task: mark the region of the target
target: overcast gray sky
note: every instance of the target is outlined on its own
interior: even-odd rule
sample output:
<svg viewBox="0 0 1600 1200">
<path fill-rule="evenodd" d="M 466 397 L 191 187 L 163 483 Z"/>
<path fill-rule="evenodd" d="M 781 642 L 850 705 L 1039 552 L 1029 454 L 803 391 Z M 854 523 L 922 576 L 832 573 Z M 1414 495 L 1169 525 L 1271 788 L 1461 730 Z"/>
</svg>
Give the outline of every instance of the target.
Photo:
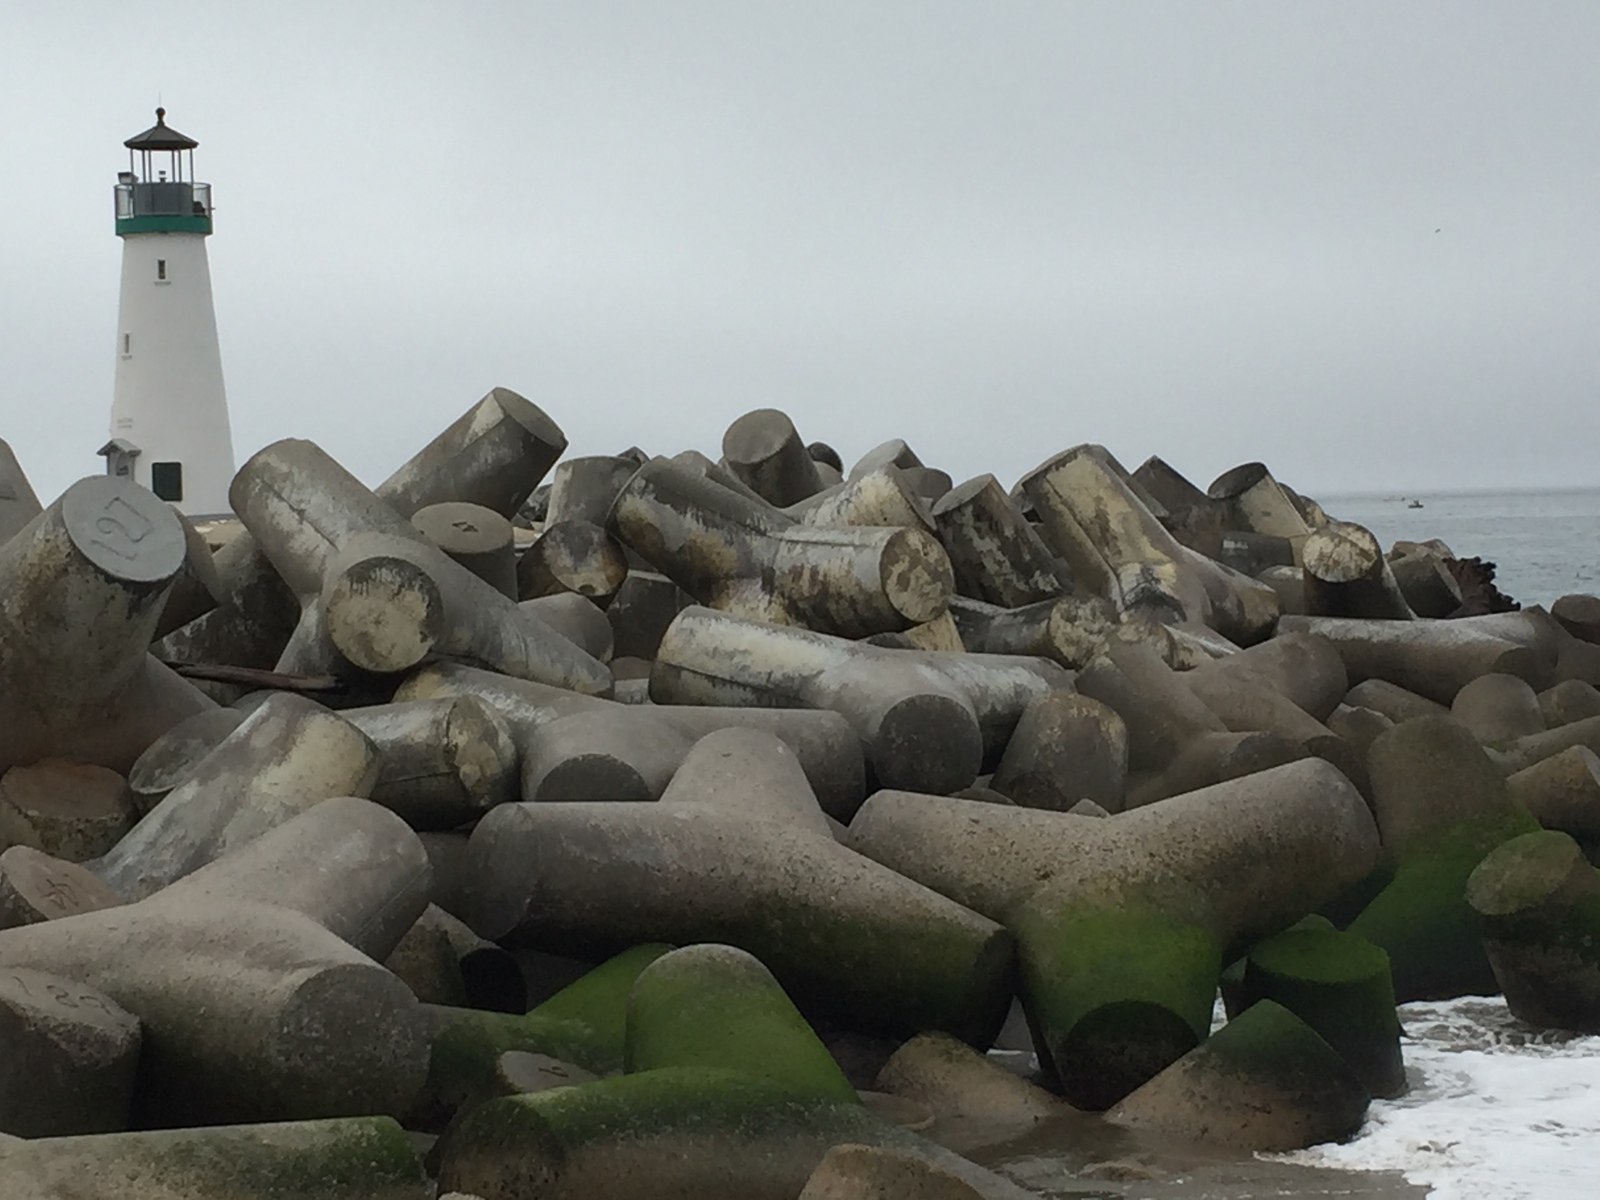
<svg viewBox="0 0 1600 1200">
<path fill-rule="evenodd" d="M 1302 491 L 1598 484 L 1600 443 L 1600 4 L 1405 0 L 1401 3 L 998 2 L 606 3 L 0 3 L 0 424 L 45 499 L 99 467 L 111 395 L 120 247 L 112 231 L 111 184 L 160 96 L 173 126 L 199 139 L 197 174 L 217 189 L 212 271 L 238 459 L 280 436 L 308 436 L 374 483 L 494 384 L 533 398 L 566 429 L 574 452 L 718 450 L 722 431 L 741 411 L 774 404 L 849 459 L 895 435 L 959 478 L 990 470 L 1009 483 L 1051 451 L 1101 441 L 1131 466 L 1157 452 L 1203 485 L 1228 466 L 1258 457 Z"/>
</svg>

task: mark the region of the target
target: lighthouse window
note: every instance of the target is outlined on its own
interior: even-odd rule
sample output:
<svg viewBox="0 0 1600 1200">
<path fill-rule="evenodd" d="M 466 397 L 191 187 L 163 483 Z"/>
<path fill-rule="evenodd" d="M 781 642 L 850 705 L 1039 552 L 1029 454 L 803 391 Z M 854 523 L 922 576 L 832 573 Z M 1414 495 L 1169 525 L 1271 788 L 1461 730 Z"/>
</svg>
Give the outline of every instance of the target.
<svg viewBox="0 0 1600 1200">
<path fill-rule="evenodd" d="M 124 333 L 122 340 L 122 354 L 128 357 L 131 353 L 131 333 Z"/>
<path fill-rule="evenodd" d="M 162 500 L 178 502 L 183 500 L 182 473 L 181 462 L 153 462 L 151 466 L 151 490 Z"/>
<path fill-rule="evenodd" d="M 166 260 L 157 260 L 157 279 L 163 281 L 167 280 L 167 265 Z"/>
</svg>

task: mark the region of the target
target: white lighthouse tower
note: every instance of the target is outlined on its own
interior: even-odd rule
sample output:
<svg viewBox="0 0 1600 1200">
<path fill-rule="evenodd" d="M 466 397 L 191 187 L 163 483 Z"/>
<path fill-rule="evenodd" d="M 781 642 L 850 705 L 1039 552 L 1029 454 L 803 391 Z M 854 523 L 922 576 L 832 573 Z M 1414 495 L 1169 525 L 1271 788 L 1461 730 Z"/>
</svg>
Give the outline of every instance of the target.
<svg viewBox="0 0 1600 1200">
<path fill-rule="evenodd" d="M 229 512 L 228 489 L 235 468 L 205 240 L 212 230 L 211 185 L 194 181 L 193 150 L 199 143 L 165 125 L 165 109 L 156 108 L 157 125 L 124 142 L 130 152 L 129 171 L 119 173 L 115 194 L 116 234 L 124 241 L 110 443 L 103 449 L 108 473 L 128 475 L 190 516 L 220 515 Z"/>
</svg>

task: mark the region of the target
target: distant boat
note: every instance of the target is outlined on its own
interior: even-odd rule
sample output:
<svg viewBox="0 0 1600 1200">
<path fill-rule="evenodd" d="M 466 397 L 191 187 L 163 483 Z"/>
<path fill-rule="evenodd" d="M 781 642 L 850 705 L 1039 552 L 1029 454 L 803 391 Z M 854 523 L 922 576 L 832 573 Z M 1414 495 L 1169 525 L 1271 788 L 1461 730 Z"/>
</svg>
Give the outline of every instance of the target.
<svg viewBox="0 0 1600 1200">
<path fill-rule="evenodd" d="M 1421 501 L 1413 499 L 1408 503 L 1407 507 L 1413 509 L 1420 509 L 1424 507 L 1423 503 Z"/>
</svg>

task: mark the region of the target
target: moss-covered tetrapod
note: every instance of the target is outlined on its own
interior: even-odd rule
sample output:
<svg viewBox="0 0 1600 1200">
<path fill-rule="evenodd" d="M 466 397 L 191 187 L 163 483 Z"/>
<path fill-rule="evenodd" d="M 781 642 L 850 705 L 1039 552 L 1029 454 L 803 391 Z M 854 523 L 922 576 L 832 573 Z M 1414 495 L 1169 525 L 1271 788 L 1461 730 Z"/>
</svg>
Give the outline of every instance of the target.
<svg viewBox="0 0 1600 1200">
<path fill-rule="evenodd" d="M 1406 1081 L 1399 1040 L 1400 1032 L 1387 954 L 1357 935 L 1325 929 L 1299 927 L 1262 942 L 1249 954 L 1241 990 L 1244 1008 L 1264 999 L 1276 1001 L 1304 1021 L 1341 1055 L 1372 1095 L 1392 1098 L 1406 1091 Z"/>
<path fill-rule="evenodd" d="M 1221 949 L 1205 929 L 1135 902 L 1113 905 L 1057 901 L 1046 891 L 1024 906 L 1014 920 L 1021 950 L 1024 1001 L 1043 1052 L 1050 1058 L 1067 1100 L 1078 1108 L 1097 1110 L 1107 1108 L 1198 1044 L 1208 1031 L 1221 963 Z"/>
<path fill-rule="evenodd" d="M 1265 999 L 1252 1006 L 1203 1044 L 1122 1101 L 1106 1116 L 1110 1122 L 1162 1135 L 1251 1151 L 1284 1151 L 1351 1136 L 1360 1126 L 1370 1097 L 1347 1064 L 1315 1031 L 1284 1007 Z"/>
<path fill-rule="evenodd" d="M 1375 739 L 1369 756 L 1374 808 L 1393 878 L 1348 927 L 1389 954 L 1396 997 L 1401 1002 L 1498 991 L 1463 895 L 1467 878 L 1487 853 L 1510 838 L 1537 829 L 1537 821 L 1509 797 L 1504 779 L 1467 728 L 1449 717 L 1425 716 L 1404 722 Z"/>
<path fill-rule="evenodd" d="M 845 1103 L 856 1103 L 857 1095 L 831 1055 L 767 969 L 753 955 L 729 945 L 701 944 L 672 951 L 651 963 L 639 976 L 628 1001 L 625 1065 L 629 1073 L 668 1067 L 711 1067 L 738 1070 L 780 1086 Z"/>
<path fill-rule="evenodd" d="M 1513 1015 L 1532 1024 L 1600 1034 L 1600 877 L 1571 836 L 1555 831 L 1538 831 L 1508 841 L 1482 860 L 1467 883 L 1466 898 L 1477 919 L 1487 954 Z"/>
<path fill-rule="evenodd" d="M 741 1072 L 694 1067 L 673 1067 L 614 1077 L 583 1085 L 499 1099 L 478 1107 L 450 1132 L 441 1147 L 440 1191 L 462 1191 L 487 1198 L 605 1196 L 609 1200 L 649 1200 L 666 1195 L 716 1200 L 792 1200 L 829 1147 L 843 1142 L 896 1143 L 907 1138 L 859 1105 L 839 1103 Z"/>
<path fill-rule="evenodd" d="M 624 952 L 593 969 L 525 1015 L 432 1005 L 423 1006 L 433 1031 L 427 1083 L 405 1119 L 408 1129 L 441 1130 L 461 1108 L 498 1094 L 497 1060 L 506 1051 L 524 1051 L 549 1055 L 602 1074 L 623 1068 L 627 996 L 641 971 L 672 947 L 647 943 Z"/>
</svg>

